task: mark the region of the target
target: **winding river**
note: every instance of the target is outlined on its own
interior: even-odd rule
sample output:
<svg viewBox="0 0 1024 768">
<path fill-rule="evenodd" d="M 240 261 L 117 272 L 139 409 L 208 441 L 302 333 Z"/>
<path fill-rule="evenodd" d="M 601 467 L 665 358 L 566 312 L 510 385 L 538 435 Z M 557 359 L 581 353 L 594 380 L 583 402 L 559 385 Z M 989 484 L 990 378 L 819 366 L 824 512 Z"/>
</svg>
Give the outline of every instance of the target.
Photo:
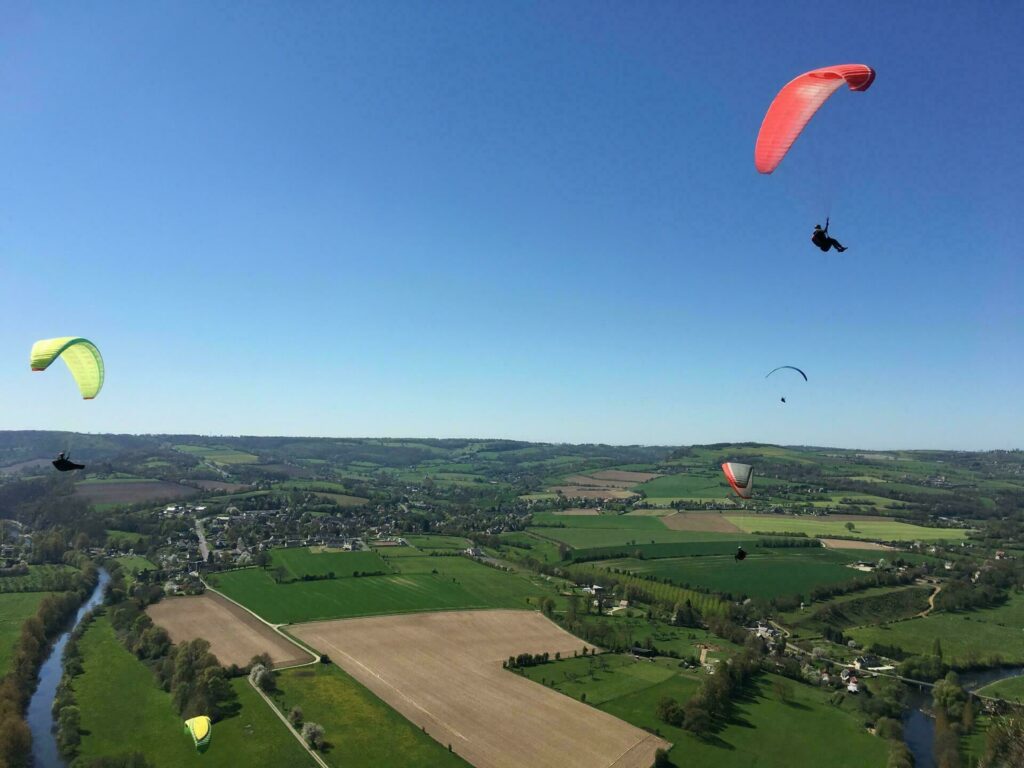
<svg viewBox="0 0 1024 768">
<path fill-rule="evenodd" d="M 936 768 L 933 749 L 934 732 L 935 728 L 934 719 L 924 711 L 930 707 L 932 699 L 931 688 L 920 691 L 910 686 L 909 708 L 903 718 L 904 740 L 915 759 L 915 768 Z M 975 690 L 995 681 L 1023 675 L 1024 667 L 1003 667 L 999 668 L 959 674 L 961 685 L 968 690 Z"/>
<path fill-rule="evenodd" d="M 62 674 L 64 651 L 71 633 L 81 620 L 83 616 L 102 602 L 105 589 L 110 580 L 109 572 L 100 568 L 98 582 L 88 600 L 80 607 L 68 628 L 56 641 L 49 656 L 40 668 L 37 687 L 31 698 L 26 718 L 32 735 L 32 755 L 34 768 L 65 768 L 65 764 L 59 753 L 54 732 L 54 721 L 52 706 Z"/>
</svg>

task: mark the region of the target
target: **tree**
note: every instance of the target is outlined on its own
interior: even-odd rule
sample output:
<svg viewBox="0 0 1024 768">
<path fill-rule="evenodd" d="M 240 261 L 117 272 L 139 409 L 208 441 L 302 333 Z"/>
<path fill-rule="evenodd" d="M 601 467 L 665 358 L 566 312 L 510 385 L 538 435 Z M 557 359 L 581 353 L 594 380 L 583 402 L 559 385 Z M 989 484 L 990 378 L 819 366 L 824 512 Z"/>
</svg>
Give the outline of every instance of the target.
<svg viewBox="0 0 1024 768">
<path fill-rule="evenodd" d="M 855 525 L 852 521 L 850 522 L 846 522 L 844 528 L 845 526 L 846 530 L 851 532 L 855 530 Z"/>
<path fill-rule="evenodd" d="M 296 728 L 301 728 L 303 721 L 303 712 L 300 706 L 295 706 L 288 712 L 288 719 L 292 726 Z"/>
<path fill-rule="evenodd" d="M 303 726 L 301 732 L 301 736 L 312 749 L 322 749 L 324 745 L 324 731 L 323 727 L 316 723 L 312 722 L 306 722 Z"/>
<path fill-rule="evenodd" d="M 793 693 L 793 689 L 792 684 L 785 680 L 781 679 L 777 679 L 773 684 L 773 691 L 778 699 L 782 702 L 787 704 L 791 702 Z"/>
<path fill-rule="evenodd" d="M 943 656 L 941 641 L 939 637 L 936 637 L 933 644 L 933 655 L 940 660 L 944 657 Z"/>
<path fill-rule="evenodd" d="M 287 575 L 287 571 L 284 567 L 279 565 L 273 569 L 273 576 L 276 583 L 282 583 Z"/>
<path fill-rule="evenodd" d="M 655 753 L 654 768 L 672 768 L 673 764 L 670 759 L 666 750 L 658 748 Z"/>
<path fill-rule="evenodd" d="M 987 729 L 985 751 L 979 763 L 979 768 L 1015 768 L 1024 764 L 1024 714 L 1016 712 L 996 721 Z"/>
</svg>

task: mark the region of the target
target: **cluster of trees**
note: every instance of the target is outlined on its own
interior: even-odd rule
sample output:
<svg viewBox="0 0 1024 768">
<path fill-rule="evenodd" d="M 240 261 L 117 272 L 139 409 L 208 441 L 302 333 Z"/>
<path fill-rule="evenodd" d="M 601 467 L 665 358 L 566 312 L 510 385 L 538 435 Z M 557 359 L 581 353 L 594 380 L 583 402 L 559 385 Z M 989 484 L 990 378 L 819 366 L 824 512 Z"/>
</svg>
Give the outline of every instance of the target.
<svg viewBox="0 0 1024 768">
<path fill-rule="evenodd" d="M 573 565 L 574 566 L 544 570 L 569 578 L 579 585 L 599 585 L 607 592 L 614 592 L 625 595 L 629 599 L 660 607 L 667 613 L 672 610 L 676 604 L 690 600 L 692 607 L 704 617 L 729 615 L 729 604 L 715 596 L 676 586 L 652 577 L 637 576 L 629 574 L 613 574 L 597 566 Z"/>
<path fill-rule="evenodd" d="M 743 651 L 732 658 L 728 664 L 720 664 L 712 675 L 705 678 L 697 692 L 683 704 L 671 697 L 664 697 L 658 702 L 656 714 L 659 719 L 668 724 L 686 729 L 702 739 L 713 733 L 716 728 L 724 725 L 732 714 L 734 698 L 747 688 L 761 671 L 763 649 L 757 643 L 749 643 Z"/>
<path fill-rule="evenodd" d="M 550 659 L 548 651 L 541 654 L 535 654 L 523 653 L 516 656 L 510 656 L 507 661 L 503 663 L 503 667 L 507 669 L 516 669 L 536 666 L 548 663 Z M 555 653 L 555 660 L 560 660 L 560 653 Z"/>
<path fill-rule="evenodd" d="M 987 730 L 985 751 L 979 763 L 978 768 L 1016 768 L 1024 764 L 1024 712 L 1016 711 L 1000 718 L 991 724 Z"/>
<path fill-rule="evenodd" d="M 959 748 L 961 737 L 973 731 L 975 723 L 975 702 L 961 687 L 956 673 L 950 671 L 944 678 L 936 682 L 933 692 L 933 708 L 935 715 L 935 730 L 933 744 L 934 757 L 939 768 L 960 768 L 963 764 Z"/>
</svg>

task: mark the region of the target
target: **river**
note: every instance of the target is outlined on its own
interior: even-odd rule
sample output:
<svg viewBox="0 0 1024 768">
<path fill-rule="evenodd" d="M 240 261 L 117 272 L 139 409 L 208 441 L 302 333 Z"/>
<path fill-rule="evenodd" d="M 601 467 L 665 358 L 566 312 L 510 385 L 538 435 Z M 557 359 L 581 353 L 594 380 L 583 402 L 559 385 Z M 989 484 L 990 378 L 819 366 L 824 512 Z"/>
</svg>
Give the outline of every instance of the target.
<svg viewBox="0 0 1024 768">
<path fill-rule="evenodd" d="M 110 580 L 109 572 L 100 568 L 98 582 L 89 598 L 78 610 L 67 630 L 56 641 L 49 656 L 40 669 L 36 689 L 30 700 L 27 716 L 27 720 L 32 736 L 33 768 L 65 768 L 65 764 L 59 753 L 54 732 L 53 703 L 62 674 L 64 651 L 71 633 L 81 620 L 83 616 L 102 602 L 105 589 Z"/>
<path fill-rule="evenodd" d="M 930 708 L 932 700 L 931 688 L 920 691 L 909 685 L 909 708 L 903 716 L 904 740 L 915 759 L 915 768 L 937 768 L 934 760 L 933 745 L 935 727 L 933 718 L 926 714 L 924 709 Z M 1003 667 L 998 668 L 958 674 L 962 686 L 969 690 L 975 690 L 998 680 L 1024 675 L 1024 667 Z"/>
</svg>

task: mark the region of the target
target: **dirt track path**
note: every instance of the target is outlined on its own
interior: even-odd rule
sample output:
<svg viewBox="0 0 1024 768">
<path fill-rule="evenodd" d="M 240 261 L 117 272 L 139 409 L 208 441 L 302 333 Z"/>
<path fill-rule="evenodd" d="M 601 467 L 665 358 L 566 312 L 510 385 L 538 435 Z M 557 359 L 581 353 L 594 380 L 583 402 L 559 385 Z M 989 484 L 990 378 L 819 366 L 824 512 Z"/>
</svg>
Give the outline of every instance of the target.
<svg viewBox="0 0 1024 768">
<path fill-rule="evenodd" d="M 916 615 L 919 617 L 926 617 L 935 609 L 935 599 L 942 589 L 942 585 L 938 584 L 928 599 L 928 603 L 929 607 L 925 610 Z"/>
</svg>

